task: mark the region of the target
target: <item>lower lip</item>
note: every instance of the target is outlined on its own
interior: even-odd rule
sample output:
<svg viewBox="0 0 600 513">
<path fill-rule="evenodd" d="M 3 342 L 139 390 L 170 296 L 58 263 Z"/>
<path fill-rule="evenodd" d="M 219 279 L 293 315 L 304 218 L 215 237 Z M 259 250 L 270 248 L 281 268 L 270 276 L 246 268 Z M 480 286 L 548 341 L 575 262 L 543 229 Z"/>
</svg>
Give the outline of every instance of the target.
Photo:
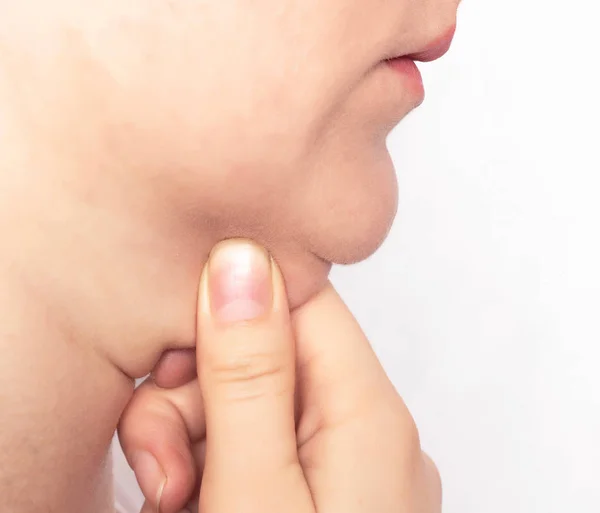
<svg viewBox="0 0 600 513">
<path fill-rule="evenodd" d="M 387 61 L 388 65 L 396 72 L 400 74 L 404 77 L 407 86 L 417 95 L 423 100 L 425 94 L 422 76 L 415 62 L 409 58 L 405 57 L 401 57 L 399 58 L 391 59 Z"/>
</svg>

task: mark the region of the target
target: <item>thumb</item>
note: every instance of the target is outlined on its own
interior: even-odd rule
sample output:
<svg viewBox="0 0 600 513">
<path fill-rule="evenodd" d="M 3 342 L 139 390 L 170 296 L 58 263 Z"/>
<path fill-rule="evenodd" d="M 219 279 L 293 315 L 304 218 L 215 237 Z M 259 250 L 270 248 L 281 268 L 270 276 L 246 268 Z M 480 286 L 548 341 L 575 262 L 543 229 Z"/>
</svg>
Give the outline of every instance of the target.
<svg viewBox="0 0 600 513">
<path fill-rule="evenodd" d="M 252 503 L 253 510 L 268 513 L 279 511 L 309 511 L 310 497 L 297 456 L 294 411 L 295 362 L 293 340 L 285 291 L 281 274 L 266 252 L 252 243 L 238 240 L 221 243 L 213 251 L 202 276 L 199 302 L 197 352 L 199 381 L 205 407 L 206 429 L 206 459 L 200 501 L 201 511 L 243 511 Z"/>
</svg>

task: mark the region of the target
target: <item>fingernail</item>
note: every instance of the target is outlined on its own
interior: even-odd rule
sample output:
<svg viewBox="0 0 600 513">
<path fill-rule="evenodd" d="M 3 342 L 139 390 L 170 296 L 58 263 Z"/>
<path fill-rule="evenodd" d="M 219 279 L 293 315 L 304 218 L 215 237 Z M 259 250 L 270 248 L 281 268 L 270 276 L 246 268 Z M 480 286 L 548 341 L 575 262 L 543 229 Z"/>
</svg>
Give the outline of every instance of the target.
<svg viewBox="0 0 600 513">
<path fill-rule="evenodd" d="M 139 452 L 132 457 L 132 466 L 141 489 L 146 498 L 155 498 L 155 506 L 159 509 L 162 495 L 167 479 L 161 467 L 153 456 L 147 452 Z"/>
<path fill-rule="evenodd" d="M 272 291 L 271 264 L 269 256 L 265 250 L 251 242 L 230 240 L 220 244 L 212 251 L 208 266 L 208 289 L 211 312 L 218 321 L 224 323 L 232 323 L 252 320 L 260 317 L 270 310 L 272 303 Z"/>
</svg>

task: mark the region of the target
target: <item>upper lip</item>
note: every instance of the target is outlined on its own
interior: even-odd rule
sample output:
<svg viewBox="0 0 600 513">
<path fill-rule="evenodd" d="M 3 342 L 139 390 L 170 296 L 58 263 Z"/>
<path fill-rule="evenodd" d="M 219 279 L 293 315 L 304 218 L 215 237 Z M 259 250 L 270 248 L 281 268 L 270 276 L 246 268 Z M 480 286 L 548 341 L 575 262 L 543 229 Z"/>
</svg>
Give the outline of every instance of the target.
<svg viewBox="0 0 600 513">
<path fill-rule="evenodd" d="M 445 33 L 435 39 L 423 49 L 411 54 L 404 56 L 414 61 L 427 62 L 433 61 L 443 56 L 449 50 L 453 40 L 456 28 L 455 24 Z"/>
</svg>

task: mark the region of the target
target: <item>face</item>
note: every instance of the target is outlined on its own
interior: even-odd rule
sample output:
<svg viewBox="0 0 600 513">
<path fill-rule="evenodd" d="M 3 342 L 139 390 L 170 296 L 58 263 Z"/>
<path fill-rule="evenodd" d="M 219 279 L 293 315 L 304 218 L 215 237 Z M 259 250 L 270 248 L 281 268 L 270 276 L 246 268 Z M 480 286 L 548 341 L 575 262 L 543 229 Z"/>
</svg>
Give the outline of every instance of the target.
<svg viewBox="0 0 600 513">
<path fill-rule="evenodd" d="M 28 18 L 28 35 L 51 31 L 54 43 L 32 53 L 53 55 L 53 69 L 71 70 L 46 80 L 45 101 L 61 107 L 51 133 L 55 140 L 63 131 L 70 134 L 70 151 L 89 161 L 89 155 L 97 151 L 105 165 L 95 178 L 121 184 L 132 196 L 150 197 L 163 208 L 161 216 L 191 223 L 199 221 L 217 239 L 235 236 L 252 237 L 264 243 L 275 254 L 289 255 L 288 273 L 306 266 L 325 270 L 329 262 L 349 263 L 365 258 L 377 248 L 387 233 L 396 210 L 397 194 L 393 168 L 386 147 L 386 134 L 422 100 L 422 87 L 410 59 L 432 60 L 442 54 L 452 34 L 459 0 L 257 0 L 151 0 L 95 2 L 41 2 L 35 20 Z"/>
</svg>

